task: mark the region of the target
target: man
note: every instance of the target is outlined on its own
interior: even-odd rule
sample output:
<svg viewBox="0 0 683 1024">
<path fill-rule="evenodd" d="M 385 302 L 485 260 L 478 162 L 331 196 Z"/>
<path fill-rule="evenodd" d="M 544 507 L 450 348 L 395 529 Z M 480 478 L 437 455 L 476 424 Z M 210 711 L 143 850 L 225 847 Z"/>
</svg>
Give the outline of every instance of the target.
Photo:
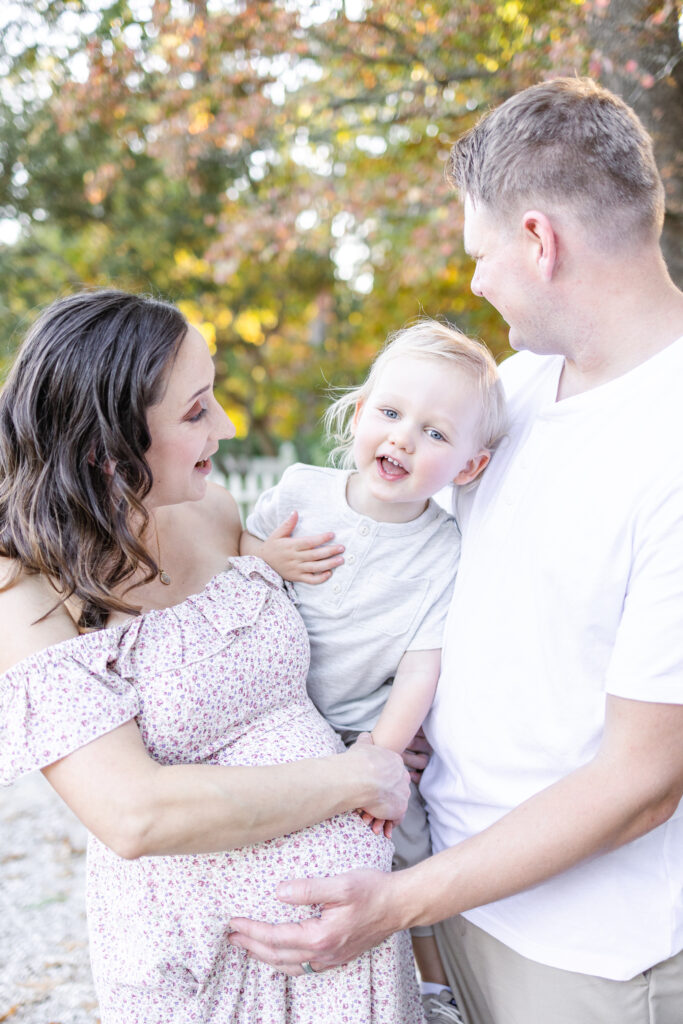
<svg viewBox="0 0 683 1024">
<path fill-rule="evenodd" d="M 279 893 L 288 903 L 324 903 L 323 915 L 294 926 L 235 921 L 234 943 L 294 974 L 308 961 L 318 971 L 347 960 L 397 928 L 435 922 L 442 956 L 467 1024 L 680 1024 L 683 1019 L 683 421 L 683 296 L 669 278 L 659 247 L 664 195 L 647 135 L 630 107 L 589 80 L 560 79 L 525 90 L 489 114 L 453 148 L 449 170 L 465 201 L 465 247 L 477 262 L 471 288 L 497 308 L 509 324 L 511 346 L 522 351 L 502 367 L 511 413 L 510 432 L 474 493 L 462 496 L 463 552 L 445 637 L 442 677 L 426 730 L 435 751 L 421 786 L 428 803 L 435 855 L 415 868 L 387 876 L 366 873 L 285 883 Z"/>
</svg>

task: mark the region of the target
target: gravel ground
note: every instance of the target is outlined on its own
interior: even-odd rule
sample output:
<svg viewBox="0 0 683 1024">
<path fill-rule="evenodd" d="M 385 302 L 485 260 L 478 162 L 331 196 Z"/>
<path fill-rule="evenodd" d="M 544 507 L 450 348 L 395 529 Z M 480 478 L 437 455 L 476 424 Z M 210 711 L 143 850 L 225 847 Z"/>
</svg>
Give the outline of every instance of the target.
<svg viewBox="0 0 683 1024">
<path fill-rule="evenodd" d="M 0 787 L 0 1021 L 12 1024 L 98 1024 L 99 1018 L 89 963 L 84 901 L 86 832 L 38 772 L 9 787 Z"/>
</svg>

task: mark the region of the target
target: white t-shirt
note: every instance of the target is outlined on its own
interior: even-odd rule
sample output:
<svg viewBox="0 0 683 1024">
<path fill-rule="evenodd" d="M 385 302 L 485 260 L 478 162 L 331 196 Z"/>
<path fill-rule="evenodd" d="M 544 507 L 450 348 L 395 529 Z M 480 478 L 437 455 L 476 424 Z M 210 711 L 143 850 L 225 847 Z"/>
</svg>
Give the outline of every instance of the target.
<svg viewBox="0 0 683 1024">
<path fill-rule="evenodd" d="M 608 384 L 560 402 L 555 401 L 563 359 L 521 353 L 501 367 L 510 407 L 511 429 L 472 496 L 462 495 L 463 544 L 459 572 L 446 628 L 441 681 L 425 728 L 435 751 L 420 787 L 428 803 L 434 850 L 439 851 L 483 830 L 524 800 L 592 759 L 604 729 L 605 693 L 643 701 L 683 704 L 683 338 L 638 367 Z M 530 890 L 466 913 L 467 918 L 523 955 L 551 966 L 617 979 L 628 978 L 683 949 L 683 807 L 668 822 L 630 844 L 574 868 Z"/>
<path fill-rule="evenodd" d="M 298 464 L 288 468 L 277 486 L 262 494 L 247 521 L 247 530 L 263 540 L 295 509 L 300 514 L 295 533 L 302 536 L 334 531 L 334 542 L 345 545 L 344 562 L 327 582 L 317 585 L 295 583 L 299 609 L 308 630 L 311 646 L 311 662 L 307 683 L 308 693 L 324 717 L 337 729 L 369 730 L 374 726 L 385 703 L 399 662 L 405 651 L 439 649 L 459 557 L 460 535 L 455 519 L 431 500 L 423 514 L 408 523 L 378 522 L 353 510 L 346 501 L 347 471 Z"/>
</svg>

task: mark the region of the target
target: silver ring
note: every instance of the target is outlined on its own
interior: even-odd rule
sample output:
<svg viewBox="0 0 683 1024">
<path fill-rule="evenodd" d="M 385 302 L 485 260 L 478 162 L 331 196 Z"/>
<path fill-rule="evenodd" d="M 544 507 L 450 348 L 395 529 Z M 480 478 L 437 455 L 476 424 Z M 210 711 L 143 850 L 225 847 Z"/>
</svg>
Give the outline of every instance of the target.
<svg viewBox="0 0 683 1024">
<path fill-rule="evenodd" d="M 301 966 L 305 974 L 313 974 L 317 973 L 313 968 L 309 960 L 304 962 L 301 962 Z"/>
</svg>

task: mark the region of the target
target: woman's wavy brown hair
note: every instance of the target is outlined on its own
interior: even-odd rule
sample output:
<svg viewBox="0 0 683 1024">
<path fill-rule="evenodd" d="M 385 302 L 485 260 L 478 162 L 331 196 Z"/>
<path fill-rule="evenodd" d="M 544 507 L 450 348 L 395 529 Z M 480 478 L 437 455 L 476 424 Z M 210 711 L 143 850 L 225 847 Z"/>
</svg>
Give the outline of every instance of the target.
<svg viewBox="0 0 683 1024">
<path fill-rule="evenodd" d="M 145 456 L 151 442 L 146 416 L 147 409 L 161 400 L 169 370 L 187 330 L 187 321 L 175 307 L 157 299 L 113 290 L 83 292 L 56 301 L 43 312 L 27 334 L 0 394 L 0 553 L 17 561 L 9 587 L 22 571 L 48 576 L 62 600 L 74 595 L 83 605 L 82 626 L 102 626 L 111 610 L 138 611 L 113 594 L 142 564 L 153 578 L 159 567 L 139 539 L 149 517 L 142 503 L 153 482 Z"/>
</svg>

